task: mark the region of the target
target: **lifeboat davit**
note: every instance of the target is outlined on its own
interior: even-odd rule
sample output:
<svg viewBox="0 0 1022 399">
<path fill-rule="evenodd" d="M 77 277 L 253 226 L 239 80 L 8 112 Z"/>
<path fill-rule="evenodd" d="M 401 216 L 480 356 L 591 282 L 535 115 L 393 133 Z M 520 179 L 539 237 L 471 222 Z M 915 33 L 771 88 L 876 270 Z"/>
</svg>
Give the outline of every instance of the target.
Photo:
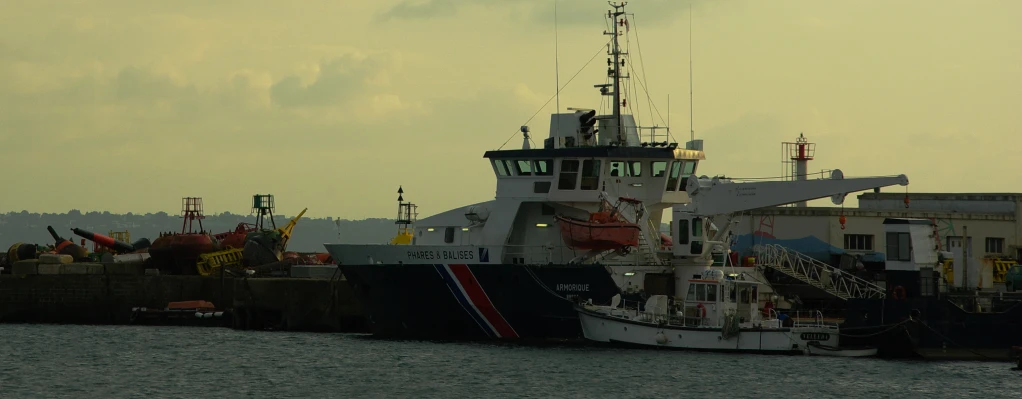
<svg viewBox="0 0 1022 399">
<path fill-rule="evenodd" d="M 619 250 L 628 247 L 638 247 L 641 228 L 637 223 L 630 222 L 621 217 L 620 208 L 622 204 L 630 204 L 638 207 L 640 202 L 634 199 L 621 197 L 617 205 L 612 207 L 604 200 L 600 211 L 591 213 L 588 220 L 583 220 L 559 215 L 555 216 L 559 226 L 562 238 L 569 248 L 574 249 L 603 251 L 608 250 Z"/>
</svg>

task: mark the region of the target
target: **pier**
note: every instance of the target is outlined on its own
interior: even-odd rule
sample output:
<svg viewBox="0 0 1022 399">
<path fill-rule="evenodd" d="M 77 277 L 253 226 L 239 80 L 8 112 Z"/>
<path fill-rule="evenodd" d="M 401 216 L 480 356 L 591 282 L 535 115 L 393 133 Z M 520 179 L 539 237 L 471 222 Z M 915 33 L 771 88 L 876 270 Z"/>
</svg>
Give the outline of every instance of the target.
<svg viewBox="0 0 1022 399">
<path fill-rule="evenodd" d="M 0 323 L 43 323 L 121 325 L 131 324 L 132 308 L 163 309 L 169 302 L 202 300 L 212 302 L 219 309 L 230 309 L 233 314 L 229 325 L 236 329 L 332 332 L 367 332 L 365 320 L 347 282 L 337 278 L 273 278 L 160 275 L 147 275 L 143 264 L 108 263 L 41 264 L 34 262 L 18 262 L 9 274 L 0 274 Z"/>
</svg>

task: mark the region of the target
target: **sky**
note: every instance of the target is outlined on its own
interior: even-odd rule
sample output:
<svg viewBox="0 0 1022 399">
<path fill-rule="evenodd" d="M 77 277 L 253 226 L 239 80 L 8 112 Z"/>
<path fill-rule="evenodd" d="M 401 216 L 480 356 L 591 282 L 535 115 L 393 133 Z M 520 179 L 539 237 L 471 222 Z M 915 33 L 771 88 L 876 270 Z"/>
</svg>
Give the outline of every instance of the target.
<svg viewBox="0 0 1022 399">
<path fill-rule="evenodd" d="M 395 216 L 398 185 L 424 216 L 493 198 L 496 180 L 483 152 L 522 145 L 517 129 L 527 121 L 537 139 L 545 137 L 554 107 L 596 107 L 601 99 L 591 85 L 605 82 L 605 55 L 582 68 L 604 44 L 606 1 L 558 0 L 556 32 L 553 0 L 407 0 L 351 1 L 181 0 L 176 2 L 36 0 L 0 4 L 0 171 L 0 211 L 65 212 L 69 210 L 124 212 L 178 212 L 182 196 L 204 197 L 206 213 L 248 213 L 252 193 L 274 193 L 280 213 L 291 215 L 308 206 L 308 216 L 353 219 Z M 839 168 L 848 176 L 908 174 L 910 192 L 1022 192 L 1022 174 L 1015 173 L 1022 120 L 1022 2 L 983 0 L 814 1 L 810 0 L 631 0 L 630 53 L 662 118 L 670 119 L 675 139 L 686 141 L 689 121 L 689 7 L 691 3 L 694 99 L 692 124 L 707 153 L 699 174 L 739 177 L 780 176 L 782 143 L 803 134 L 818 146 L 809 171 Z M 661 120 L 637 105 L 640 122 Z M 556 101 L 544 104 L 577 72 Z"/>
</svg>

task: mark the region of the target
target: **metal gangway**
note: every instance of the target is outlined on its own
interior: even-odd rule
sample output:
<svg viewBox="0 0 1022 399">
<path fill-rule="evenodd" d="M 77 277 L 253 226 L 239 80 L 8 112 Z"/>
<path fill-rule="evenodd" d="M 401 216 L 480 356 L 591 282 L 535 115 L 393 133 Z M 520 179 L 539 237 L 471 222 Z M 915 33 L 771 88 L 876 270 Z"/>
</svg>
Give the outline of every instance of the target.
<svg viewBox="0 0 1022 399">
<path fill-rule="evenodd" d="M 854 298 L 865 299 L 886 299 L 886 293 L 884 289 L 873 283 L 858 277 L 801 253 L 775 244 L 754 245 L 752 249 L 756 258 L 756 265 L 772 268 L 812 286 L 845 300 Z"/>
</svg>

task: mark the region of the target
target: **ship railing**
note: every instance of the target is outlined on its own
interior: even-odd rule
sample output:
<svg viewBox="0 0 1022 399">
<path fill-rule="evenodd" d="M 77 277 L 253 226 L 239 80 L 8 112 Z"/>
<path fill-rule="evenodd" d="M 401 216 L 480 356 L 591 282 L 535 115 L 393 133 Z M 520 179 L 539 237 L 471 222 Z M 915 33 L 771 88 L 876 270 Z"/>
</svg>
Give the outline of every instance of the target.
<svg viewBox="0 0 1022 399">
<path fill-rule="evenodd" d="M 574 261 L 580 264 L 600 263 L 607 264 L 623 264 L 631 266 L 660 266 L 664 264 L 656 262 L 656 258 L 647 257 L 648 249 L 640 247 L 622 255 L 612 251 L 594 254 L 586 250 L 572 249 L 562 244 L 557 245 L 503 245 L 503 262 L 508 263 L 546 264 L 553 263 L 560 263 L 564 264 Z"/>
<path fill-rule="evenodd" d="M 753 246 L 752 250 L 755 254 L 757 265 L 773 268 L 807 283 L 844 299 L 857 298 L 869 298 L 882 299 L 886 297 L 886 291 L 878 285 L 861 278 L 801 253 L 776 244 L 763 244 Z"/>
</svg>

